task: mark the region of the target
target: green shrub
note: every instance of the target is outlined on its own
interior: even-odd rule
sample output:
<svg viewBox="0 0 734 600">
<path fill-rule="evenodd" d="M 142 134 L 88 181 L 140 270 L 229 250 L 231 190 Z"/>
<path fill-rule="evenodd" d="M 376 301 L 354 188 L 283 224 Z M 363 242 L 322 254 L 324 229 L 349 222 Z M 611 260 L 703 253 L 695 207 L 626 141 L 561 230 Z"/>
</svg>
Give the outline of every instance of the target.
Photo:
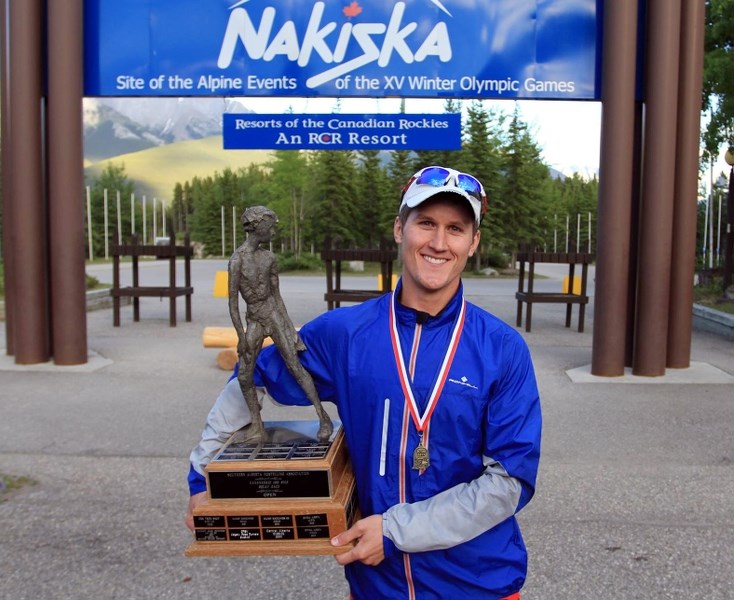
<svg viewBox="0 0 734 600">
<path fill-rule="evenodd" d="M 304 253 L 299 257 L 289 253 L 278 255 L 278 269 L 280 273 L 291 271 L 317 271 L 323 269 L 323 262 L 318 256 Z"/>
<path fill-rule="evenodd" d="M 510 263 L 510 259 L 508 255 L 497 249 L 493 249 L 486 254 L 487 266 L 497 269 L 506 269 Z"/>
<path fill-rule="evenodd" d="M 715 277 L 701 285 L 696 285 L 693 289 L 694 302 L 723 312 L 734 313 L 734 302 L 725 298 L 723 286 L 723 278 L 719 277 Z"/>
<path fill-rule="evenodd" d="M 95 277 L 87 274 L 85 275 L 86 279 L 86 289 L 88 290 L 92 290 L 97 288 L 100 284 L 99 280 Z"/>
</svg>

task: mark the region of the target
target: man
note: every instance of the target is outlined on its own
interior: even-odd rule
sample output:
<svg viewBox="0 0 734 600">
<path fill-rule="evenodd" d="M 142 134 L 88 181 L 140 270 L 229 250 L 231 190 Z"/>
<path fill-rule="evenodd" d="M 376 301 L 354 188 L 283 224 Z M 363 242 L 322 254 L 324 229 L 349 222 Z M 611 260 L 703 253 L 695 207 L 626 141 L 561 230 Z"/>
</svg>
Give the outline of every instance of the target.
<svg viewBox="0 0 734 600">
<path fill-rule="evenodd" d="M 405 186 L 394 228 L 394 239 L 401 245 L 402 277 L 395 291 L 359 305 L 328 312 L 299 330 L 308 350 L 299 356 L 311 374 L 321 399 L 337 403 L 355 474 L 362 519 L 332 540 L 333 546 L 355 545 L 335 558 L 344 567 L 354 600 L 383 598 L 490 599 L 517 598 L 526 576 L 527 556 L 515 515 L 533 496 L 540 449 L 541 417 L 538 393 L 528 348 L 516 330 L 463 299 L 461 273 L 480 242 L 479 226 L 487 206 L 483 188 L 475 177 L 442 167 L 428 167 L 415 174 Z M 212 411 L 200 446 L 192 452 L 191 507 L 202 501 L 203 466 L 226 435 L 218 431 L 248 422 L 240 407 L 244 404 L 229 384 Z M 278 402 L 306 403 L 292 378 L 283 374 L 281 357 L 267 348 L 259 356 L 256 378 Z"/>
</svg>

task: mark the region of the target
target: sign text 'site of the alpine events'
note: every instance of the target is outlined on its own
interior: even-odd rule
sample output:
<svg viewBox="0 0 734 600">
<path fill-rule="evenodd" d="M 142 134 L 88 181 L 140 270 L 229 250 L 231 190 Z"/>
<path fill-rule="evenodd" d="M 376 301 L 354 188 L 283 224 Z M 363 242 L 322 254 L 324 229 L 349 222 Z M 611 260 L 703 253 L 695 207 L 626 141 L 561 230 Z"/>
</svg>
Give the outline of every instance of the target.
<svg viewBox="0 0 734 600">
<path fill-rule="evenodd" d="M 592 99 L 599 98 L 600 0 L 321 0 L 124 0 L 85 0 L 85 96 L 241 96 L 499 98 Z"/>
</svg>

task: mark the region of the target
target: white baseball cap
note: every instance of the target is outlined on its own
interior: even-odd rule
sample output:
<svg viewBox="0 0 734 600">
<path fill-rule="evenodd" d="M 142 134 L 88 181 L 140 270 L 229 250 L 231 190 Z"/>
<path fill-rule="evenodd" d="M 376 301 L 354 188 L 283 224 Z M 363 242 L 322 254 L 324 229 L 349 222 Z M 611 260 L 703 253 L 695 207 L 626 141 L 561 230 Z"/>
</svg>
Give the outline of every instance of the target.
<svg viewBox="0 0 734 600">
<path fill-rule="evenodd" d="M 413 175 L 403 188 L 400 208 L 406 206 L 413 208 L 440 193 L 447 192 L 459 195 L 468 201 L 474 214 L 476 227 L 478 227 L 487 210 L 487 198 L 481 182 L 473 176 L 449 168 L 438 166 L 430 166 L 422 169 Z"/>
</svg>

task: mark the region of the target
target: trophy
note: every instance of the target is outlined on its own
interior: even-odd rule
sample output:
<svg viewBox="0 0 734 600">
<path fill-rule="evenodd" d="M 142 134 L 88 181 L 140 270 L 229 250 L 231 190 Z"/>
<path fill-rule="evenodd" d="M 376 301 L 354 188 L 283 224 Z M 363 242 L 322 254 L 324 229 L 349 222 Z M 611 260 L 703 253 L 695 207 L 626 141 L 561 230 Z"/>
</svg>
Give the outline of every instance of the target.
<svg viewBox="0 0 734 600">
<path fill-rule="evenodd" d="M 311 378 L 298 359 L 297 353 L 307 350 L 290 319 L 280 295 L 275 256 L 260 246 L 272 240 L 278 220 L 276 214 L 259 206 L 246 209 L 241 219 L 248 238 L 235 252 L 229 262 L 229 312 L 238 335 L 238 381 L 251 415 L 251 423 L 231 437 L 206 467 L 207 501 L 194 509 L 195 538 L 185 553 L 191 556 L 338 554 L 347 551 L 350 547 L 332 547 L 329 539 L 350 527 L 357 516 L 356 489 L 341 422 L 332 422 L 322 406 Z M 263 422 L 253 380 L 255 361 L 264 341 L 269 335 L 289 370 L 316 409 L 319 420 Z M 240 295 L 247 303 L 246 328 L 242 324 L 239 308 Z"/>
<path fill-rule="evenodd" d="M 334 548 L 330 543 L 331 537 L 349 528 L 358 514 L 354 479 L 340 422 L 335 422 L 334 432 L 328 440 L 319 440 L 316 434 L 318 425 L 316 421 L 265 422 L 265 437 L 259 441 L 248 441 L 242 431 L 233 435 L 206 468 L 208 501 L 194 510 L 195 539 L 185 552 L 190 556 L 337 554 L 346 551 L 349 547 Z"/>
</svg>

